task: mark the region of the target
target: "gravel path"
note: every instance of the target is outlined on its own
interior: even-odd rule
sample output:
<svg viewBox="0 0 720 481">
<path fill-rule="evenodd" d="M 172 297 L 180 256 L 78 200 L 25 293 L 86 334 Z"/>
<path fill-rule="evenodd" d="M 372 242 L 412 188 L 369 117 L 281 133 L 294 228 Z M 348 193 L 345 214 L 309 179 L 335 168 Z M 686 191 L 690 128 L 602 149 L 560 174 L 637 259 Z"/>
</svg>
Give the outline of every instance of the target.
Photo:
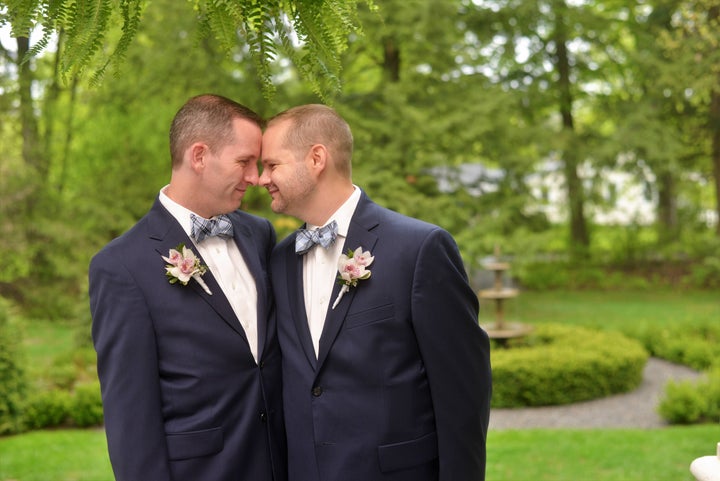
<svg viewBox="0 0 720 481">
<path fill-rule="evenodd" d="M 562 406 L 508 409 L 492 409 L 490 415 L 490 429 L 557 428 L 656 428 L 668 425 L 656 412 L 657 406 L 664 393 L 664 388 L 668 380 L 695 379 L 699 377 L 699 373 L 687 367 L 675 364 L 656 358 L 650 358 L 645 367 L 643 380 L 640 386 L 632 392 L 610 396 L 605 398 Z"/>
</svg>

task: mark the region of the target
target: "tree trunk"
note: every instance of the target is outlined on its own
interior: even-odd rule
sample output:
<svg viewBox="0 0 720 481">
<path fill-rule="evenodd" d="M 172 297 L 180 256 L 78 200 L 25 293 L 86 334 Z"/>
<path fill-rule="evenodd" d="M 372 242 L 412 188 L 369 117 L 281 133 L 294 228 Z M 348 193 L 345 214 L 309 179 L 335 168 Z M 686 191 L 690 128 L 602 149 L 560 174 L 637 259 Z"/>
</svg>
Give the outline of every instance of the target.
<svg viewBox="0 0 720 481">
<path fill-rule="evenodd" d="M 29 37 L 17 37 L 17 57 L 16 62 L 18 70 L 18 77 L 20 106 L 21 130 L 23 142 L 22 151 L 23 159 L 28 166 L 32 168 L 38 179 L 44 182 L 47 177 L 48 166 L 42 154 L 42 147 L 40 143 L 38 124 L 33 103 L 32 93 L 33 75 L 30 61 L 22 62 L 29 49 Z"/>
<path fill-rule="evenodd" d="M 559 76 L 558 81 L 561 121 L 566 140 L 563 153 L 564 161 L 564 171 L 567 187 L 567 195 L 570 218 L 570 249 L 574 257 L 586 257 L 590 242 L 584 211 L 584 190 L 578 171 L 578 153 L 574 129 L 574 122 L 572 110 L 573 98 L 571 89 L 570 64 L 567 47 L 567 38 L 564 25 L 565 19 L 563 13 L 566 7 L 564 2 L 559 2 L 557 10 L 556 31 L 554 38 L 556 67 Z"/>
<path fill-rule="evenodd" d="M 716 216 L 716 235 L 720 238 L 720 75 L 716 76 L 717 83 L 711 94 L 711 103 L 709 115 L 709 126 L 712 143 L 712 150 L 711 154 L 716 198 L 716 204 L 715 208 Z M 709 24 L 715 24 L 720 18 L 720 7 L 715 6 L 709 9 Z"/>
<path fill-rule="evenodd" d="M 385 77 L 385 79 L 392 83 L 397 83 L 400 79 L 400 51 L 395 40 L 391 37 L 385 37 L 383 40 L 384 55 L 383 60 L 383 70 Z"/>
<path fill-rule="evenodd" d="M 677 240 L 679 234 L 677 212 L 676 183 L 673 175 L 669 172 L 660 172 L 657 177 L 658 203 L 657 212 L 658 216 L 657 225 L 659 242 L 662 244 Z"/>
</svg>

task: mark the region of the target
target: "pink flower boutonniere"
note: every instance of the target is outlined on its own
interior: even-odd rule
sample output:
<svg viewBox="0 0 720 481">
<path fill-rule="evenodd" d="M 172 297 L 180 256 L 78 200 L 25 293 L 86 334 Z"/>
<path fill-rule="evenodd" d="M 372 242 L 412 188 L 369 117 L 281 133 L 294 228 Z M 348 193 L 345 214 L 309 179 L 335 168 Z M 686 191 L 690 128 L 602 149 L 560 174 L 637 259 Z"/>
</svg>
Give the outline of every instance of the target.
<svg viewBox="0 0 720 481">
<path fill-rule="evenodd" d="M 337 297 L 332 306 L 332 310 L 337 306 L 345 293 L 349 291 L 349 288 L 357 286 L 358 281 L 367 279 L 371 276 L 371 272 L 367 267 L 373 262 L 374 258 L 369 251 L 363 251 L 362 247 L 358 247 L 355 251 L 349 250 L 347 254 L 342 254 L 338 262 L 338 281 L 343 285 Z"/>
<path fill-rule="evenodd" d="M 166 267 L 166 274 L 171 284 L 180 283 L 186 286 L 190 279 L 195 279 L 208 295 L 213 295 L 201 277 L 207 270 L 206 266 L 202 265 L 191 249 L 187 248 L 181 243 L 174 249 L 170 249 L 168 257 L 161 256 L 168 264 Z"/>
</svg>

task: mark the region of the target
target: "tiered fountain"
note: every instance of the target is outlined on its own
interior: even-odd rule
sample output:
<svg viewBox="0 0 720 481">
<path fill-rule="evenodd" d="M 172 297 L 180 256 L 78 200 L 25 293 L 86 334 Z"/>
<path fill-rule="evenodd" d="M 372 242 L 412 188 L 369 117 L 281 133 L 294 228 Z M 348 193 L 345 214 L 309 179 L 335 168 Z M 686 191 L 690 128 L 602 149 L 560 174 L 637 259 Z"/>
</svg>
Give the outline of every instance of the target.
<svg viewBox="0 0 720 481">
<path fill-rule="evenodd" d="M 504 301 L 518 297 L 518 289 L 504 286 L 503 277 L 504 274 L 510 267 L 509 263 L 500 261 L 500 248 L 496 246 L 493 259 L 489 262 L 483 265 L 486 270 L 494 272 L 494 284 L 492 288 L 478 291 L 478 295 L 480 299 L 495 300 L 495 322 L 482 326 L 488 334 L 490 338 L 498 340 L 501 344 L 505 344 L 508 340 L 525 336 L 532 331 L 532 326 L 517 322 L 507 322 L 504 317 Z"/>
</svg>

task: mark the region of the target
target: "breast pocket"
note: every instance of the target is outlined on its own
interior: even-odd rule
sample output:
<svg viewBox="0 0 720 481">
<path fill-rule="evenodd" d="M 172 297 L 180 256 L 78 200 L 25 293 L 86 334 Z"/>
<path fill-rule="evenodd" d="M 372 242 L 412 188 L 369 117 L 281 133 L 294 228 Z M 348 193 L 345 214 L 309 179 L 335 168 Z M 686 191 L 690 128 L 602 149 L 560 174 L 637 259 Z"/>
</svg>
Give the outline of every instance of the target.
<svg viewBox="0 0 720 481">
<path fill-rule="evenodd" d="M 348 315 L 345 322 L 345 329 L 351 329 L 394 318 L 395 316 L 395 311 L 393 303 L 380 306 L 368 309 Z"/>
</svg>

